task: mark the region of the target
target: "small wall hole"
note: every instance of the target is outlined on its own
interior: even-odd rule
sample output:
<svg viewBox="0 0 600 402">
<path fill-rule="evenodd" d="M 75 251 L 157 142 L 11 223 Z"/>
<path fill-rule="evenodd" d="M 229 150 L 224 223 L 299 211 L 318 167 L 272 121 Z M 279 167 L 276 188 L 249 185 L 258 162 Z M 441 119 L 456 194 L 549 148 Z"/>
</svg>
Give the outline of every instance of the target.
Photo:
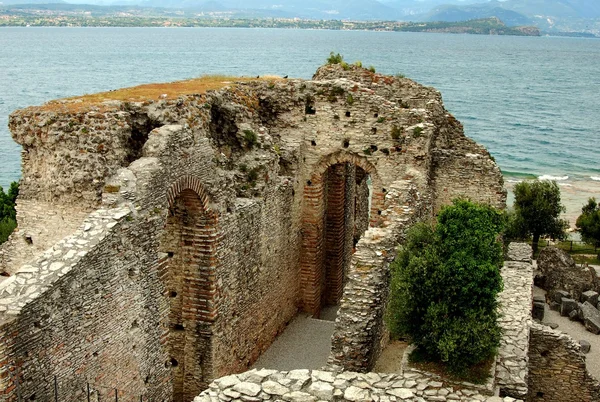
<svg viewBox="0 0 600 402">
<path fill-rule="evenodd" d="M 315 140 L 311 140 L 311 144 L 312 146 L 316 146 L 317 144 Z"/>
<path fill-rule="evenodd" d="M 351 112 L 350 111 L 346 111 L 345 114 L 346 117 L 351 117 Z"/>
</svg>

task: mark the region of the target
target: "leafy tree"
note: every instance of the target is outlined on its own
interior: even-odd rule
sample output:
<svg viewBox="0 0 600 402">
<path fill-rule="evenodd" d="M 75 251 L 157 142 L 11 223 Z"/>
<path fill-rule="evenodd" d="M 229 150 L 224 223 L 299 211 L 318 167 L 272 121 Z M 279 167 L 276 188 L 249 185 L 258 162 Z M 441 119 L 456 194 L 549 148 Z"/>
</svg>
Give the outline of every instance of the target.
<svg viewBox="0 0 600 402">
<path fill-rule="evenodd" d="M 511 225 L 509 231 L 513 236 L 523 238 L 532 236 L 532 246 L 534 253 L 537 251 L 540 237 L 544 237 L 548 236 L 562 240 L 566 238 L 567 221 L 560 219 L 560 213 L 565 211 L 565 207 L 561 203 L 560 189 L 555 181 L 543 180 L 535 180 L 531 181 L 524 181 L 516 185 L 514 189 L 515 200 L 514 205 L 515 217 L 510 223 Z"/>
<path fill-rule="evenodd" d="M 589 244 L 600 245 L 600 205 L 597 203 L 595 198 L 590 198 L 587 204 L 582 207 L 582 214 L 577 218 L 576 225 L 581 235 L 583 241 Z"/>
<path fill-rule="evenodd" d="M 436 226 L 424 223 L 415 225 L 407 234 L 407 239 L 392 267 L 391 292 L 387 320 L 391 333 L 396 336 L 406 336 L 418 347 L 420 354 L 433 361 L 442 361 L 452 372 L 461 373 L 468 368 L 493 356 L 500 342 L 500 330 L 497 324 L 498 313 L 496 295 L 503 288 L 499 270 L 503 257 L 501 244 L 498 240 L 504 221 L 503 215 L 492 207 L 476 204 L 463 200 L 456 200 L 452 205 L 441 210 Z"/>
<path fill-rule="evenodd" d="M 8 237 L 16 227 L 16 214 L 15 205 L 18 194 L 18 183 L 12 182 L 7 194 L 0 185 L 0 244 L 7 240 Z"/>
</svg>

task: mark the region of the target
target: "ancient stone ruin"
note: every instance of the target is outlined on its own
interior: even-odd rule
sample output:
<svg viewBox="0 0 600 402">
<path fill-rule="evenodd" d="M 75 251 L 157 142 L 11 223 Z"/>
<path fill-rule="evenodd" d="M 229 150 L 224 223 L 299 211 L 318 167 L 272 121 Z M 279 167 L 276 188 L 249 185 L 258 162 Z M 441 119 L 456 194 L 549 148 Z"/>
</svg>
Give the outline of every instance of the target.
<svg viewBox="0 0 600 402">
<path fill-rule="evenodd" d="M 353 66 L 346 70 L 337 65 L 320 67 L 312 80 L 207 78 L 163 85 L 151 85 L 58 101 L 17 111 L 9 119 L 14 139 L 23 146 L 23 177 L 17 207 L 19 228 L 0 249 L 0 395 L 5 401 L 38 400 L 82 401 L 91 393 L 93 400 L 146 401 L 192 401 L 214 380 L 246 371 L 300 310 L 318 317 L 323 306 L 339 305 L 327 372 L 307 374 L 330 379 L 342 370 L 368 372 L 374 365 L 386 336 L 382 318 L 387 298 L 388 266 L 406 229 L 419 220 L 428 218 L 457 196 L 503 208 L 506 196 L 500 171 L 485 149 L 464 136 L 461 124 L 444 109 L 439 92 L 403 78 L 388 77 Z M 507 333 L 494 376 L 503 395 L 527 398 L 532 269 L 506 269 L 507 287 L 509 313 L 503 318 Z M 414 384 L 406 378 L 382 390 L 396 400 L 407 399 L 409 394 L 427 400 L 445 400 L 456 393 L 426 376 Z M 277 399 L 276 379 L 296 375 L 304 379 L 297 393 L 310 387 L 306 373 L 282 374 L 260 372 L 239 396 L 246 400 Z M 364 395 L 361 380 L 330 396 Z M 242 374 L 217 383 L 224 391 L 251 378 Z M 213 383 L 203 398 L 220 398 Z M 460 399 L 480 394 L 466 389 Z M 348 374 L 347 381 L 364 378 Z"/>
</svg>

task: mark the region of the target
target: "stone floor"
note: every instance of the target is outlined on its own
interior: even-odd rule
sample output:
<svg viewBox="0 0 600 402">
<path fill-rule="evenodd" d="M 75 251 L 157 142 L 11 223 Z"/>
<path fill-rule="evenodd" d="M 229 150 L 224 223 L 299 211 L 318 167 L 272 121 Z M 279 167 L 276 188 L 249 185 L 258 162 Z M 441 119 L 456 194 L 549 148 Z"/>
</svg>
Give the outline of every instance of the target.
<svg viewBox="0 0 600 402">
<path fill-rule="evenodd" d="M 291 322 L 283 333 L 279 335 L 270 347 L 255 363 L 252 368 L 262 368 L 276 370 L 319 369 L 325 366 L 331 349 L 331 340 L 334 330 L 334 322 L 337 311 L 337 307 L 324 308 L 321 314 L 321 319 L 315 319 L 306 314 L 300 314 Z"/>
<path fill-rule="evenodd" d="M 591 345 L 590 352 L 586 356 L 586 366 L 589 373 L 597 379 L 600 379 L 600 335 L 595 335 L 587 331 L 582 323 L 575 321 L 571 321 L 566 317 L 562 317 L 558 312 L 551 310 L 546 303 L 544 319 L 542 323 L 555 323 L 559 325 L 556 329 L 556 331 L 560 331 L 569 335 L 577 342 L 583 339 L 588 341 Z M 534 291 L 534 295 L 545 295 L 546 291 L 535 286 Z"/>
</svg>

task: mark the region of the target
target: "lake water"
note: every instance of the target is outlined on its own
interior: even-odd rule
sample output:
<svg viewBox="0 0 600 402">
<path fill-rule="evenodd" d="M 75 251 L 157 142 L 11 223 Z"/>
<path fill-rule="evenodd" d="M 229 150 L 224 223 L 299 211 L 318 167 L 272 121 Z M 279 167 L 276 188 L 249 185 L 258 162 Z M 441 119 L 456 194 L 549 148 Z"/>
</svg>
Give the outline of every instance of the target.
<svg viewBox="0 0 600 402">
<path fill-rule="evenodd" d="M 0 184 L 6 189 L 9 183 L 20 178 L 20 148 L 12 141 L 7 127 L 8 115 L 13 110 L 57 98 L 109 90 L 142 83 L 177 80 L 215 73 L 250 76 L 272 74 L 309 79 L 319 65 L 323 64 L 330 51 L 341 52 L 349 63 L 360 59 L 365 66 L 374 65 L 380 73 L 401 73 L 423 84 L 435 87 L 441 91 L 447 108 L 464 124 L 466 134 L 486 146 L 500 164 L 509 186 L 525 177 L 540 176 L 559 180 L 572 224 L 585 200 L 592 195 L 600 198 L 600 168 L 598 150 L 600 135 L 600 40 L 573 38 L 488 36 L 440 34 L 344 31 L 253 29 L 186 28 L 0 28 Z"/>
</svg>

